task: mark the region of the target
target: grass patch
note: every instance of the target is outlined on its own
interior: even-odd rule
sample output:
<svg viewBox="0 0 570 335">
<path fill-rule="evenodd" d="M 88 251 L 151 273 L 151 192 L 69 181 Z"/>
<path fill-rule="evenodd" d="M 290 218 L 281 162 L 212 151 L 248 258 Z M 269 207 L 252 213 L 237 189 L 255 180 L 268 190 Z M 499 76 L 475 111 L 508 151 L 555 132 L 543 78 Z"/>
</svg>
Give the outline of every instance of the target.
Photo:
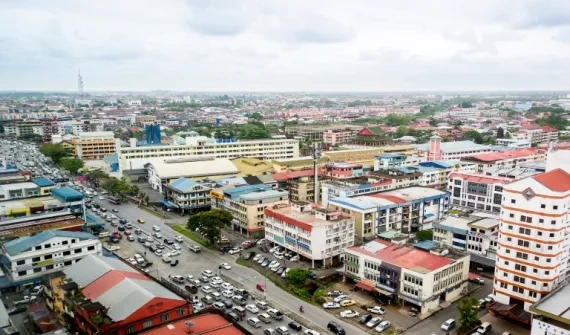
<svg viewBox="0 0 570 335">
<path fill-rule="evenodd" d="M 450 214 L 455 215 L 459 215 L 463 214 L 463 212 L 459 210 L 455 209 L 451 209 L 449 213 Z"/>
<path fill-rule="evenodd" d="M 175 231 L 185 236 L 204 247 L 209 248 L 211 245 L 205 240 L 190 231 L 182 226 L 178 225 L 173 225 L 171 228 Z"/>
</svg>

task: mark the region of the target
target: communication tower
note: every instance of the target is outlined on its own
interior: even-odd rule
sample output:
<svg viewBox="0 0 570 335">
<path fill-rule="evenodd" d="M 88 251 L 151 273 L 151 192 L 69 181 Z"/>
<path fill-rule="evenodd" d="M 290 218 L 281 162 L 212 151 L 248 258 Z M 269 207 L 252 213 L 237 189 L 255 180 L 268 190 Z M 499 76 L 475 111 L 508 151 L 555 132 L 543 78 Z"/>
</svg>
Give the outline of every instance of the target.
<svg viewBox="0 0 570 335">
<path fill-rule="evenodd" d="M 82 77 L 80 73 L 80 70 L 78 70 L 78 84 L 77 82 L 78 87 L 78 91 L 80 96 L 83 96 L 83 90 L 84 86 Z"/>
</svg>

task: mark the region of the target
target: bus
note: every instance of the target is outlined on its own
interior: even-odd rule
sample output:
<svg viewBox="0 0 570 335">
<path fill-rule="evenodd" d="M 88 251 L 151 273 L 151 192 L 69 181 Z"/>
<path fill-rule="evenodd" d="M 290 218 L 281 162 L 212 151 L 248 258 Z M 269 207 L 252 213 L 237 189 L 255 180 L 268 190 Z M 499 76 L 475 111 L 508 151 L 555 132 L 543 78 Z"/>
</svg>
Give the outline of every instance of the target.
<svg viewBox="0 0 570 335">
<path fill-rule="evenodd" d="M 108 196 L 108 202 L 116 205 L 120 205 L 120 199 L 116 197 L 110 196 Z"/>
</svg>

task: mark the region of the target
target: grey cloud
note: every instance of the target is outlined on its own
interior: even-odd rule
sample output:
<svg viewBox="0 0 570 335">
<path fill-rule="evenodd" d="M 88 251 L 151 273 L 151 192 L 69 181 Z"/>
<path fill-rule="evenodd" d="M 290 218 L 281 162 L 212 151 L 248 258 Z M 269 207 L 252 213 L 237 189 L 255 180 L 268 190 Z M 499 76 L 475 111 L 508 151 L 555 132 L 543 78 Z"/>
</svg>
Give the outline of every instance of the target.
<svg viewBox="0 0 570 335">
<path fill-rule="evenodd" d="M 244 32 L 249 28 L 251 22 L 248 15 L 244 11 L 243 6 L 239 3 L 234 1 L 216 0 L 209 1 L 203 0 L 197 1 L 189 1 L 190 14 L 189 25 L 192 30 L 203 35 L 216 36 L 234 36 L 239 35 Z"/>
<path fill-rule="evenodd" d="M 283 40 L 290 43 L 313 44 L 326 44 L 347 42 L 356 37 L 356 33 L 352 28 L 337 20 L 314 13 L 305 13 L 298 16 L 293 16 L 276 18 L 277 25 L 273 30 L 269 31 L 270 36 Z"/>
</svg>

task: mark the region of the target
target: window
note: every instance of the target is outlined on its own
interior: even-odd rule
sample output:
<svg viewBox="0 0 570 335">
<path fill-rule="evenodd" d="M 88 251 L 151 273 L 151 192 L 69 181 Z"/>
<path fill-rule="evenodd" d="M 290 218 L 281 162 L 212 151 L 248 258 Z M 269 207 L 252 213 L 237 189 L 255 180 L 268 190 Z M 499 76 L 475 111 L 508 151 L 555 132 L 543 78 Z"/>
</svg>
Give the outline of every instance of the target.
<svg viewBox="0 0 570 335">
<path fill-rule="evenodd" d="M 132 326 L 128 326 L 125 331 L 126 334 L 134 333 L 135 331 L 134 326 L 130 325 Z"/>
<path fill-rule="evenodd" d="M 90 246 L 86 249 L 89 251 L 95 250 L 95 246 Z"/>
<path fill-rule="evenodd" d="M 513 278 L 514 281 L 517 282 L 521 283 L 525 283 L 525 278 L 520 276 L 516 276 L 516 274 Z"/>
<path fill-rule="evenodd" d="M 181 309 L 177 309 L 177 316 L 182 316 L 186 314 L 186 310 L 182 308 Z"/>
<path fill-rule="evenodd" d="M 539 219 L 539 223 L 544 223 L 544 219 Z"/>
<path fill-rule="evenodd" d="M 48 265 L 47 267 L 46 265 L 46 270 L 52 270 L 54 267 L 54 265 Z"/>
<path fill-rule="evenodd" d="M 550 233 L 549 236 L 550 237 L 554 237 L 554 233 Z"/>
<path fill-rule="evenodd" d="M 531 229 L 525 228 L 520 227 L 519 230 L 519 232 L 520 234 L 531 235 Z M 521 219 L 522 221 L 522 218 Z"/>
<path fill-rule="evenodd" d="M 538 236 L 542 236 L 542 232 L 540 231 L 538 231 L 537 234 Z"/>
<path fill-rule="evenodd" d="M 25 264 L 25 260 L 20 260 L 16 262 L 16 265 L 24 265 Z"/>
<path fill-rule="evenodd" d="M 45 248 L 50 248 L 51 246 L 51 244 L 47 243 L 49 244 L 45 244 L 44 247 Z"/>
<path fill-rule="evenodd" d="M 546 272 L 545 270 L 545 275 L 549 275 L 549 272 L 551 272 L 547 270 Z"/>
<path fill-rule="evenodd" d="M 27 273 L 27 271 L 20 271 L 19 273 L 18 271 L 18 276 L 25 276 Z"/>
<path fill-rule="evenodd" d="M 509 216 L 510 218 L 514 218 L 514 214 L 512 213 L 510 213 Z"/>
<path fill-rule="evenodd" d="M 533 285 L 536 285 L 536 281 L 532 280 L 534 281 L 531 281 L 532 286 Z"/>
<path fill-rule="evenodd" d="M 515 199 L 511 199 L 511 203 L 514 204 L 516 203 L 516 200 Z"/>
<path fill-rule="evenodd" d="M 515 266 L 515 270 L 523 272 L 526 272 L 527 267 L 523 265 L 517 264 Z"/>
<path fill-rule="evenodd" d="M 63 240 L 65 241 L 62 241 L 62 245 L 68 245 L 68 241 L 67 240 Z"/>
<path fill-rule="evenodd" d="M 532 217 L 530 216 L 521 215 L 520 220 L 521 222 L 532 223 Z"/>
<path fill-rule="evenodd" d="M 541 245 L 540 244 L 536 244 L 536 248 L 541 248 Z"/>
<path fill-rule="evenodd" d="M 166 314 L 162 314 L 161 317 L 161 322 L 165 322 L 169 320 L 169 315 L 168 313 Z"/>
<path fill-rule="evenodd" d="M 539 261 L 540 258 L 537 256 L 534 257 L 535 261 Z"/>
<path fill-rule="evenodd" d="M 538 271 L 536 268 L 534 269 L 533 270 L 534 273 L 538 273 Z"/>
<path fill-rule="evenodd" d="M 52 255 L 45 255 L 44 258 L 44 260 L 52 259 Z"/>
<path fill-rule="evenodd" d="M 556 220 L 551 220 L 551 224 L 554 225 L 556 224 Z"/>
<path fill-rule="evenodd" d="M 143 323 L 143 328 L 147 328 L 152 326 L 153 322 L 152 324 L 152 320 L 148 320 Z"/>
<path fill-rule="evenodd" d="M 40 267 L 36 267 L 38 268 L 34 268 L 33 271 L 35 273 L 37 273 L 42 272 L 42 268 Z"/>
<path fill-rule="evenodd" d="M 70 266 L 72 263 L 72 261 L 65 261 L 64 264 L 64 266 Z"/>
<path fill-rule="evenodd" d="M 551 258 L 547 258 L 546 261 L 548 263 L 552 262 L 551 261 Z"/>
<path fill-rule="evenodd" d="M 541 204 L 541 209 L 545 209 L 546 207 L 546 205 L 545 204 Z"/>
<path fill-rule="evenodd" d="M 553 207 L 554 210 L 557 210 L 558 208 L 557 204 L 556 206 L 555 204 Z"/>
<path fill-rule="evenodd" d="M 528 259 L 528 254 L 520 252 L 517 252 L 516 255 L 517 258 L 520 258 L 526 260 Z"/>
<path fill-rule="evenodd" d="M 42 246 L 41 245 L 39 246 L 35 246 L 35 250 L 41 250 Z"/>
<path fill-rule="evenodd" d="M 513 292 L 520 293 L 520 294 L 524 294 L 524 291 L 526 291 L 522 288 L 513 286 Z"/>
<path fill-rule="evenodd" d="M 79 249 L 75 249 L 74 252 L 75 254 L 83 252 L 82 251 L 82 250 L 80 247 Z"/>
<path fill-rule="evenodd" d="M 519 238 L 518 243 L 518 245 L 521 246 L 525 247 L 529 247 L 529 243 L 528 241 L 520 240 Z"/>
<path fill-rule="evenodd" d="M 548 250 L 552 250 L 553 248 L 553 246 L 548 246 Z"/>
<path fill-rule="evenodd" d="M 64 251 L 63 254 L 63 256 L 69 256 L 71 253 L 69 250 L 68 251 Z"/>
<path fill-rule="evenodd" d="M 39 262 L 40 261 L 40 257 L 34 257 L 33 259 L 32 257 L 32 262 Z"/>
</svg>

